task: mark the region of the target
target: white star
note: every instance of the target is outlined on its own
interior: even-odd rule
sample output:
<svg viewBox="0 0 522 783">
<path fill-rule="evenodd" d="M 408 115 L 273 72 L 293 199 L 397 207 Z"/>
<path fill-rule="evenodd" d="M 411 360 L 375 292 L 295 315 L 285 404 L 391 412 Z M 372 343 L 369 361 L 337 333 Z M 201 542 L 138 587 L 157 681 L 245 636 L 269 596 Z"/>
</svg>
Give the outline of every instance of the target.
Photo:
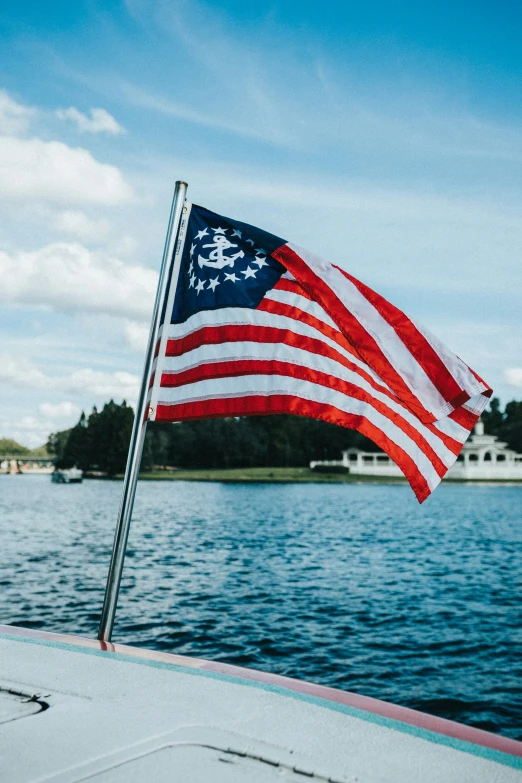
<svg viewBox="0 0 522 783">
<path fill-rule="evenodd" d="M 190 276 L 193 273 L 194 267 L 193 261 L 191 261 L 188 272 Z"/>
<path fill-rule="evenodd" d="M 204 237 L 202 236 L 208 235 L 208 231 L 206 227 L 205 229 L 199 231 L 196 236 L 196 239 L 201 239 Z"/>
<path fill-rule="evenodd" d="M 214 278 L 216 279 L 210 279 L 209 282 L 209 289 L 210 289 L 214 292 L 216 287 L 220 284 L 218 277 Z"/>
<path fill-rule="evenodd" d="M 195 282 L 197 278 L 196 277 L 194 274 L 191 275 L 189 286 L 190 288 L 194 287 Z"/>
<path fill-rule="evenodd" d="M 191 245 L 190 254 L 191 259 L 196 248 L 196 245 L 194 244 Z"/>
<path fill-rule="evenodd" d="M 215 233 L 213 234 L 225 234 L 227 230 L 220 227 L 217 228 L 211 230 Z"/>
<path fill-rule="evenodd" d="M 199 293 L 203 290 L 205 285 L 205 281 L 199 280 L 198 281 L 196 288 L 197 293 L 199 296 Z"/>
<path fill-rule="evenodd" d="M 266 256 L 266 250 L 265 250 L 261 248 L 256 248 L 256 254 L 264 254 L 262 255 Z"/>
<path fill-rule="evenodd" d="M 242 237 L 242 232 L 239 230 L 235 229 L 234 231 L 233 229 L 232 237 L 236 236 L 240 238 Z"/>
<path fill-rule="evenodd" d="M 242 270 L 242 272 L 245 276 L 245 280 L 251 277 L 255 278 L 255 276 L 258 270 L 254 270 L 249 267 L 251 266 L 248 266 L 246 270 Z"/>
<path fill-rule="evenodd" d="M 246 242 L 247 243 L 252 245 L 253 247 L 255 243 L 254 242 L 252 239 L 247 239 Z"/>
<path fill-rule="evenodd" d="M 236 277 L 235 273 L 225 273 L 225 281 L 229 280 L 235 283 L 236 282 L 240 280 L 240 278 Z"/>
<path fill-rule="evenodd" d="M 254 263 L 256 263 L 258 265 L 259 269 L 263 267 L 264 266 L 268 266 L 268 265 L 265 258 L 263 258 L 256 256 L 255 260 L 254 258 Z"/>
</svg>

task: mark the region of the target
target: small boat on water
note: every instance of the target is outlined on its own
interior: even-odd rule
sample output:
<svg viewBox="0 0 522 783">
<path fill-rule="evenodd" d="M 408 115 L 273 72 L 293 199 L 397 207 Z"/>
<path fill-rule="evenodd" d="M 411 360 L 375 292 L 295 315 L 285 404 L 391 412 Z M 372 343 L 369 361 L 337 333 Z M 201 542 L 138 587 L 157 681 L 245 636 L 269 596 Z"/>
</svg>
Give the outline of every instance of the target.
<svg viewBox="0 0 522 783">
<path fill-rule="evenodd" d="M 52 475 L 54 472 L 54 468 L 50 467 L 42 466 L 44 467 L 22 465 L 21 469 L 22 475 Z"/>
<path fill-rule="evenodd" d="M 83 472 L 79 469 L 75 467 L 68 469 L 58 469 L 54 471 L 51 475 L 51 480 L 55 483 L 81 483 L 83 479 Z"/>
</svg>

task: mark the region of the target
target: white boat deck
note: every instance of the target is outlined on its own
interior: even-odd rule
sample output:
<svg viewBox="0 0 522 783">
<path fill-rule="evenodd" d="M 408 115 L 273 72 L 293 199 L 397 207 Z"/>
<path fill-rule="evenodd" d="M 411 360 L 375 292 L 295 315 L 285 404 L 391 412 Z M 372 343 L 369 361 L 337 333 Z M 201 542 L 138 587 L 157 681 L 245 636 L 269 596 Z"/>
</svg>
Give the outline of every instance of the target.
<svg viewBox="0 0 522 783">
<path fill-rule="evenodd" d="M 315 780 L 336 783 L 482 783 L 522 782 L 522 743 L 375 700 L 290 679 L 216 663 L 84 639 L 0 626 L 0 779 L 6 783 L 94 781 L 98 783 L 121 783 L 128 781 L 232 783 L 242 781 L 257 783 Z"/>
</svg>

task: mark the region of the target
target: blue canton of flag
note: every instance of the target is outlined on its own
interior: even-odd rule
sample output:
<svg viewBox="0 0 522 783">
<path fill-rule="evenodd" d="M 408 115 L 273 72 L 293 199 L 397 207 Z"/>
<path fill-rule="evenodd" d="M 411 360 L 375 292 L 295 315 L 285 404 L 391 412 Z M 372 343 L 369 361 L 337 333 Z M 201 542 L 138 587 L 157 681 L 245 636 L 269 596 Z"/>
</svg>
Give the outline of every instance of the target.
<svg viewBox="0 0 522 783">
<path fill-rule="evenodd" d="M 185 241 L 171 322 L 180 324 L 196 312 L 232 307 L 256 308 L 265 295 L 278 281 L 285 268 L 269 254 L 286 241 L 269 233 L 238 221 L 232 221 L 196 205 L 192 205 Z"/>
</svg>

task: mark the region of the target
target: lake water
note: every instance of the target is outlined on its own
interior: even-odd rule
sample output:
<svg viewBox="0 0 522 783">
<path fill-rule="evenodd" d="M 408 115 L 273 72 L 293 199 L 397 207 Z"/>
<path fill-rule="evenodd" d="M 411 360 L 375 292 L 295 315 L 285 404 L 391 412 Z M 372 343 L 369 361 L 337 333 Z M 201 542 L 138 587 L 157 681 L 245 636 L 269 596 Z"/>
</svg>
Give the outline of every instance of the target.
<svg viewBox="0 0 522 783">
<path fill-rule="evenodd" d="M 400 485 L 233 484 L 142 481 L 138 490 L 114 635 L 116 641 L 258 668 L 365 694 L 522 739 L 522 487 L 443 485 L 420 507 L 408 487 Z M 119 482 L 87 481 L 80 485 L 54 485 L 47 476 L 0 476 L 0 622 L 60 632 L 96 635 L 121 488 Z"/>
</svg>

